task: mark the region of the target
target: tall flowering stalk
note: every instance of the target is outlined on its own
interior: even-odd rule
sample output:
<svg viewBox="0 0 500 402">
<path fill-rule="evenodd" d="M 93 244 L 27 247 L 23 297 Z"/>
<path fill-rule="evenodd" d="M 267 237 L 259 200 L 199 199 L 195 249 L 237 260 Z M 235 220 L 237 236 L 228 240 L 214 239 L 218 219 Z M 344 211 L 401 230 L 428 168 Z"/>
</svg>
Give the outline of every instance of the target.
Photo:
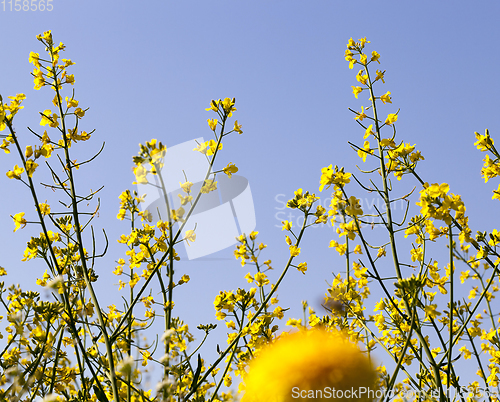
<svg viewBox="0 0 500 402">
<path fill-rule="evenodd" d="M 493 390 L 497 387 L 499 369 L 496 315 L 491 304 L 498 287 L 500 257 L 496 248 L 499 240 L 497 230 L 489 234 L 479 232 L 475 239 L 471 235 L 465 206 L 460 196 L 451 193 L 448 184 L 429 184 L 419 176 L 417 166 L 424 158 L 414 145 L 396 140 L 396 125 L 400 110 L 393 110 L 381 117 L 381 105 L 392 106 L 392 95 L 390 91 L 377 95 L 376 86 L 385 83 L 385 71 L 371 69 L 374 63 L 380 64 L 380 55 L 377 51 L 366 52 L 365 47 L 370 42 L 363 38 L 357 42 L 349 39 L 345 56 L 350 68 L 361 67 L 355 77 L 359 84 L 351 88 L 356 99 L 366 94 L 369 103 L 354 111 L 354 118 L 363 131 L 363 146 L 348 142 L 364 162 L 372 160 L 376 163 L 360 173 L 374 176 L 366 183 L 354 175 L 330 166 L 322 170 L 320 190 L 333 184 L 335 190 L 329 213 L 334 224 L 339 214 L 343 220 L 336 232 L 346 240 L 343 244 L 333 240 L 330 245 L 347 258 L 348 269 L 344 278 L 338 274 L 328 292 L 325 306 L 332 312 L 320 320 L 314 315 L 309 324 L 346 329 L 353 339 L 364 342 L 368 353 L 378 347 L 384 349 L 393 362 L 392 373 L 388 373 L 385 365 L 380 365 L 381 385 L 389 401 L 391 392 L 418 392 L 419 398 L 444 401 L 452 398 L 470 401 L 480 394 L 494 400 Z M 486 156 L 482 174 L 486 181 L 499 175 L 500 158 L 487 131 L 484 136 L 476 135 L 478 149 L 491 152 L 496 159 Z M 397 190 L 390 177 L 391 173 L 399 181 L 410 175 L 421 189 L 416 205 L 420 207 L 420 214 L 408 219 L 411 194 L 392 195 Z M 365 192 L 378 194 L 385 208 L 380 210 L 374 205 L 375 215 L 363 212 L 360 200 L 349 195 L 345 186 L 353 178 Z M 457 362 L 473 358 L 478 364 L 478 379 L 471 381 L 459 375 Z M 429 242 L 438 242 L 448 249 L 448 264 L 440 269 L 437 259 L 427 251 Z M 368 301 L 368 296 L 377 284 L 384 297 L 374 304 Z M 383 241 L 378 230 L 376 238 L 365 229 L 376 226 L 384 228 L 388 236 Z M 480 286 L 473 286 L 467 299 L 463 298 L 463 286 L 468 284 L 477 280 Z M 480 307 L 486 308 L 491 327 L 488 331 L 482 315 L 478 314 Z M 408 254 L 401 249 L 407 238 L 414 239 Z M 391 256 L 394 274 L 387 273 L 387 251 Z M 455 272 L 458 261 L 466 267 L 458 279 Z M 394 204 L 406 205 L 397 218 Z M 485 353 L 491 355 L 486 372 Z M 365 314 L 368 305 L 375 314 Z M 355 253 L 361 256 L 354 261 L 350 261 Z M 358 243 L 351 252 L 350 242 Z M 419 367 L 410 367 L 414 359 Z M 492 198 L 499 198 L 497 189 Z M 471 245 L 476 254 L 470 255 Z"/>
</svg>

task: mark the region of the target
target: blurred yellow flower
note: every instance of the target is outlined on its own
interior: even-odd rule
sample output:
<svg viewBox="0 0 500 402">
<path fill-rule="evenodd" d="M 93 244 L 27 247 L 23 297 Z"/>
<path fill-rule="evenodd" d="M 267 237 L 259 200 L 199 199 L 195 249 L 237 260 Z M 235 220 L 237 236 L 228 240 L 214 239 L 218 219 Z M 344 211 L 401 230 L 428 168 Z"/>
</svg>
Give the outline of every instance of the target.
<svg viewBox="0 0 500 402">
<path fill-rule="evenodd" d="M 196 238 L 196 233 L 193 231 L 195 230 L 187 230 L 185 233 L 185 238 L 183 239 L 187 241 L 186 242 L 189 246 L 189 242 L 195 242 Z"/>
<path fill-rule="evenodd" d="M 274 343 L 262 350 L 250 364 L 250 370 L 248 375 L 245 379 L 245 392 L 242 402 L 273 401 L 285 402 L 299 400 L 319 401 L 328 400 L 334 397 L 338 401 L 368 401 L 374 399 L 376 391 L 376 373 L 371 363 L 367 357 L 355 344 L 351 343 L 340 333 L 314 329 L 283 336 Z M 372 395 L 359 393 L 361 389 L 370 390 Z M 357 390 L 356 395 L 348 393 Z"/>
<path fill-rule="evenodd" d="M 183 191 L 188 194 L 191 192 L 191 188 L 193 185 L 193 183 L 188 181 L 184 183 L 180 183 L 180 185 Z"/>
</svg>

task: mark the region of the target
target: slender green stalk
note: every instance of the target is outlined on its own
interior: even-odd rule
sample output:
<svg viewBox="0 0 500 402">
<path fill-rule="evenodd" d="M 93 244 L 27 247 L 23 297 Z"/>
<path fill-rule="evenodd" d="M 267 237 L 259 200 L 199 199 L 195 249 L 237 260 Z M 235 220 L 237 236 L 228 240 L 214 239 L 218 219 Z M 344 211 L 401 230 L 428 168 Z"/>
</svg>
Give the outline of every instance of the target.
<svg viewBox="0 0 500 402">
<path fill-rule="evenodd" d="M 209 402 L 213 402 L 215 398 L 217 395 L 217 393 L 220 388 L 229 369 L 230 368 L 238 347 L 238 344 L 235 344 L 233 348 L 230 356 L 227 362 L 225 369 L 217 386 L 213 393 L 212 397 L 211 397 Z M 240 334 L 243 330 L 244 326 L 245 308 L 243 308 L 242 311 L 242 318 L 239 329 Z"/>
<path fill-rule="evenodd" d="M 384 159 L 384 152 L 381 143 L 381 134 L 376 104 L 376 99 L 373 90 L 373 84 L 371 80 L 369 70 L 366 64 L 364 68 L 368 78 L 368 84 L 373 112 L 373 118 L 375 125 L 378 150 L 378 155 L 380 159 L 380 173 L 382 177 L 383 189 L 383 199 L 386 209 L 387 222 L 386 227 L 389 233 L 390 244 L 394 265 L 398 279 L 403 279 L 398 256 L 393 226 L 392 212 L 391 210 L 389 190 L 387 183 L 388 179 Z M 439 369 L 429 348 L 417 324 L 415 331 L 431 364 L 433 370 L 437 388 L 439 389 L 441 402 L 445 401 L 445 396 L 443 391 Z M 411 311 L 407 298 L 403 294 L 403 301 L 407 312 Z"/>
<path fill-rule="evenodd" d="M 104 392 L 101 383 L 91 365 L 83 345 L 77 331 L 75 321 L 72 310 L 70 306 L 68 291 L 63 287 L 63 295 L 61 296 L 65 307 L 65 311 L 69 319 L 69 326 L 73 337 L 82 351 L 82 355 L 88 365 L 95 383 L 100 390 Z M 43 218 L 43 215 L 40 209 L 40 204 L 36 193 L 34 184 L 31 177 L 28 174 L 28 186 L 30 190 L 40 222 L 44 236 L 47 242 L 49 252 L 55 268 L 58 275 L 62 275 L 63 269 L 59 267 L 58 261 L 49 235 L 47 227 Z M 7 122 L 10 133 L 14 140 L 16 148 L 23 164 L 24 168 L 26 172 L 26 162 L 17 137 L 13 129 L 11 122 Z"/>
<path fill-rule="evenodd" d="M 86 259 L 81 230 L 75 185 L 73 175 L 73 168 L 69 153 L 69 147 L 68 140 L 65 133 L 66 133 L 65 121 L 61 101 L 61 97 L 57 83 L 57 76 L 54 76 L 54 84 L 56 92 L 62 127 L 64 143 L 64 150 L 68 177 L 69 179 L 72 204 L 72 213 L 74 221 L 75 232 L 77 237 L 77 245 L 79 250 L 83 273 L 85 282 L 93 303 L 96 308 L 96 312 L 100 325 L 107 353 L 109 368 L 109 376 L 113 392 L 113 397 L 115 402 L 119 402 L 118 395 L 118 389 L 114 364 L 114 359 L 111 342 L 107 332 L 106 325 L 98 300 L 89 277 Z"/>
<path fill-rule="evenodd" d="M 450 383 L 450 373 L 452 361 L 453 337 L 453 321 L 454 299 L 454 269 L 453 246 L 453 241 L 452 228 L 451 223 L 448 227 L 449 246 L 450 272 L 450 290 L 449 313 L 449 334 L 448 357 L 448 361 L 446 373 L 447 375 L 447 388 L 449 393 Z"/>
</svg>

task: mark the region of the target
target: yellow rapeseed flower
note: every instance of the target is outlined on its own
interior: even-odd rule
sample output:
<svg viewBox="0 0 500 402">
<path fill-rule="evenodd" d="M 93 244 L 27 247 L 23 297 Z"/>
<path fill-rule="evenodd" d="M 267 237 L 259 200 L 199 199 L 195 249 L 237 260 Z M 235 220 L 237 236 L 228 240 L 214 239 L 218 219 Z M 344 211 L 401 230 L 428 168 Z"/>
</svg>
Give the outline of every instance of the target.
<svg viewBox="0 0 500 402">
<path fill-rule="evenodd" d="M 15 233 L 20 227 L 21 229 L 24 228 L 26 226 L 27 222 L 24 218 L 25 213 L 23 212 L 22 212 L 13 216 L 14 223 L 15 223 L 16 227 L 14 230 Z"/>
<path fill-rule="evenodd" d="M 397 121 L 398 117 L 398 115 L 396 114 L 389 114 L 384 124 L 391 125 Z"/>
<path fill-rule="evenodd" d="M 390 97 L 391 93 L 389 90 L 386 94 L 380 96 L 380 100 L 385 104 L 388 103 L 392 103 L 391 96 Z"/>
<path fill-rule="evenodd" d="M 352 86 L 353 95 L 354 94 L 356 99 L 358 99 L 358 96 L 363 90 L 364 89 L 358 86 Z"/>
<path fill-rule="evenodd" d="M 231 178 L 233 174 L 238 172 L 238 168 L 236 167 L 234 163 L 230 162 L 224 169 L 223 167 L 223 172 L 228 175 L 229 178 Z"/>
<path fill-rule="evenodd" d="M 208 119 L 208 124 L 211 130 L 214 131 L 216 130 L 218 121 L 217 119 Z"/>
<path fill-rule="evenodd" d="M 235 119 L 234 126 L 233 130 L 239 133 L 240 134 L 241 134 L 243 133 L 242 129 L 241 131 L 242 125 L 237 123 L 239 122 L 236 120 Z"/>
<path fill-rule="evenodd" d="M 245 394 L 241 402 L 255 402 L 259 401 L 274 402 L 284 402 L 301 400 L 320 401 L 331 399 L 334 391 L 336 401 L 368 401 L 374 399 L 374 395 L 361 394 L 360 389 L 371 390 L 372 394 L 376 393 L 376 373 L 370 361 L 355 344 L 351 343 L 340 333 L 314 329 L 284 336 L 261 352 L 250 365 L 249 375 L 245 379 Z M 351 390 L 358 390 L 356 395 L 350 395 Z"/>
</svg>

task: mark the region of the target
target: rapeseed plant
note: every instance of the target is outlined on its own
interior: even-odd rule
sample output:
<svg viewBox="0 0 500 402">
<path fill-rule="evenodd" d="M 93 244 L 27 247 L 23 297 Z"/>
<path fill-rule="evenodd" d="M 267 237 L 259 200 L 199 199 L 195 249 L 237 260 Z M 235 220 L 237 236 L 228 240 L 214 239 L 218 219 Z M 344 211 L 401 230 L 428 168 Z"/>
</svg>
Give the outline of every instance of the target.
<svg viewBox="0 0 500 402">
<path fill-rule="evenodd" d="M 22 146 L 26 138 L 14 129 L 14 116 L 23 109 L 24 93 L 9 97 L 6 104 L 0 96 L 0 131 L 8 130 L 0 147 L 6 153 L 17 152 L 19 160 L 5 175 L 26 185 L 34 202 L 34 210 L 12 214 L 15 233 L 32 224 L 40 227 L 40 235 L 29 239 L 22 260 L 42 259 L 48 267 L 35 283 L 52 294 L 51 301 L 42 300 L 39 293 L 0 283 L 0 303 L 6 312 L 5 347 L 0 352 L 0 400 L 87 401 L 232 401 L 239 398 L 230 388 L 237 380 L 244 401 L 276 401 L 340 399 L 373 400 L 404 400 L 413 391 L 419 400 L 498 400 L 500 357 L 498 306 L 494 300 L 499 288 L 499 231 L 472 233 L 464 201 L 445 183 L 430 183 L 418 175 L 418 165 L 425 159 L 415 145 L 396 140 L 396 125 L 400 117 L 390 90 L 376 96 L 376 85 L 384 84 L 385 72 L 371 67 L 383 58 L 377 51 L 367 52 L 368 39 L 349 40 L 344 56 L 351 69 L 360 66 L 352 91 L 356 99 L 368 98 L 359 111 L 351 109 L 364 137 L 362 146 L 349 143 L 364 164 L 375 163 L 362 173 L 369 181 L 332 164 L 320 171 L 319 191 L 334 191 L 329 209 L 317 204 L 319 196 L 299 188 L 286 206 L 303 214 L 303 224 L 297 228 L 288 221 L 282 221 L 287 260 L 279 275 L 271 275 L 272 261 L 261 257 L 267 247 L 255 231 L 238 237 L 234 257 L 252 270 L 245 275 L 248 287 L 219 291 L 214 300 L 215 318 L 227 327 L 227 348 L 218 348 L 219 357 L 209 364 L 201 356 L 201 349 L 216 324 L 198 325 L 205 337 L 195 345 L 195 337 L 182 319 L 173 315 L 176 289 L 189 283 L 189 275 L 175 275 L 178 256 L 174 246 L 183 241 L 189 244 L 197 241 L 196 228 L 183 231 L 201 197 L 217 189 L 217 174 L 230 177 L 239 171 L 235 163 L 227 161 L 216 171 L 216 159 L 224 152 L 223 139 L 231 133 L 243 134 L 241 123 L 230 120 L 237 110 L 235 97 L 210 101 L 208 127 L 214 138 L 200 144 L 192 151 L 202 153 L 210 165 L 198 192 L 188 176 L 179 186 L 180 207 L 172 209 L 162 174 L 167 147 L 155 138 L 139 146 L 139 154 L 133 157 L 135 184 L 156 185 L 165 202 L 167 215 L 153 223 L 152 211 L 140 210 L 145 196 L 127 189 L 119 197 L 118 219 L 130 221 L 130 232 L 117 240 L 126 250 L 114 269 L 125 303 L 103 307 L 95 290 L 98 277 L 96 268 L 107 247 L 107 235 L 103 231 L 104 251 L 96 249 L 96 236 L 90 224 L 99 212 L 99 202 L 92 211 L 83 209 L 82 201 L 90 202 L 100 190 L 80 195 L 77 186 L 77 171 L 101 153 L 83 162 L 72 159 L 73 148 L 92 139 L 94 132 L 80 129 L 89 108 L 82 108 L 72 89 L 76 81 L 68 69 L 75 63 L 60 56 L 67 46 L 55 43 L 49 30 L 36 37 L 46 49 L 46 56 L 31 52 L 28 59 L 33 65 L 34 90 L 50 87 L 54 92 L 51 106 L 40 113 L 42 133 L 30 129 L 38 143 Z M 285 325 L 279 325 L 287 309 L 279 305 L 277 291 L 291 267 L 306 275 L 309 266 L 301 258 L 305 231 L 311 226 L 324 224 L 331 218 L 339 238 L 330 240 L 330 247 L 346 259 L 345 273 L 336 272 L 325 298 L 325 315 L 319 315 L 304 303 L 304 319 L 289 318 Z M 481 174 L 486 183 L 500 175 L 500 156 L 487 129 L 484 136 L 476 133 L 475 147 L 486 154 Z M 34 181 L 45 160 L 54 181 L 49 187 L 56 192 L 65 209 L 42 198 Z M 419 214 L 408 218 L 413 193 L 394 195 L 391 173 L 397 181 L 414 179 L 417 185 Z M 350 192 L 354 183 L 381 198 L 384 207 L 372 215 L 364 211 L 360 199 Z M 152 365 L 161 367 L 162 376 L 155 389 L 145 389 L 141 379 Z M 163 336 L 155 343 L 143 343 L 143 337 L 156 319 L 163 320 Z M 447 247 L 448 260 L 438 262 L 430 253 L 430 242 Z M 461 376 L 459 363 L 474 359 L 478 378 Z M 372 238 L 365 228 L 377 225 L 385 229 L 387 236 Z M 374 349 L 383 350 L 391 361 L 387 366 L 374 359 Z M 401 200 L 407 207 L 399 217 L 390 205 Z M 376 288 L 383 294 L 377 301 L 369 295 Z M 152 296 L 153 282 L 161 289 L 159 296 Z M 500 200 L 500 184 L 491 198 Z M 50 163 L 57 154 L 59 169 Z M 409 252 L 400 246 L 411 240 Z M 384 118 L 380 107 L 391 108 Z M 466 267 L 458 276 L 458 265 Z M 0 277 L 8 273 L 0 266 Z M 468 298 L 458 296 L 466 289 Z"/>
</svg>

